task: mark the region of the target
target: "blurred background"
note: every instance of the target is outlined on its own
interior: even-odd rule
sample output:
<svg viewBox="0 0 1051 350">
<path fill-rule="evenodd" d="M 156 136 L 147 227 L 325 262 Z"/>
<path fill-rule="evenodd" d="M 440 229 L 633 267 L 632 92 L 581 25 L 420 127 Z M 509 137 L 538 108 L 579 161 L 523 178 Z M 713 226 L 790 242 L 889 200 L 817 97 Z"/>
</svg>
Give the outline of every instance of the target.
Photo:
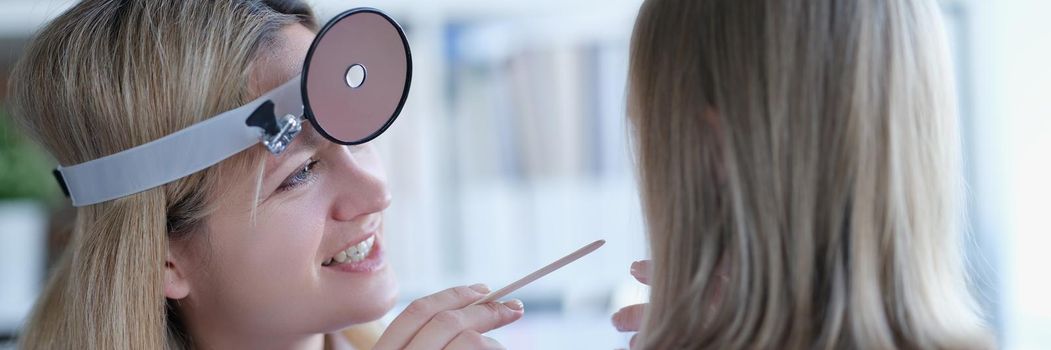
<svg viewBox="0 0 1051 350">
<path fill-rule="evenodd" d="M 646 294 L 627 274 L 630 262 L 645 257 L 646 250 L 624 115 L 628 39 L 640 0 L 508 1 L 460 0 L 432 1 L 391 0 L 378 2 L 313 0 L 322 20 L 354 6 L 382 7 L 405 27 L 414 55 L 414 82 L 405 110 L 393 128 L 377 141 L 384 155 L 394 200 L 387 217 L 389 252 L 401 284 L 401 305 L 387 317 L 391 318 L 409 301 L 452 285 L 483 282 L 497 288 L 597 238 L 609 242 L 601 250 L 515 293 L 529 310 L 524 319 L 492 334 L 512 349 L 609 349 L 626 346 L 629 336 L 615 332 L 608 316 L 619 307 L 645 299 Z M 1051 103 L 1051 2 L 1044 0 L 941 0 L 950 29 L 957 73 L 969 189 L 969 265 L 975 276 L 974 287 L 1004 349 L 1051 348 L 1051 233 Z M 44 23 L 71 5 L 65 0 L 0 0 L 0 155 L 0 342 L 12 340 L 43 283 L 49 262 L 63 245 L 73 212 L 48 174 L 55 163 L 10 126 L 3 105 L 7 76 L 27 40 Z"/>
</svg>

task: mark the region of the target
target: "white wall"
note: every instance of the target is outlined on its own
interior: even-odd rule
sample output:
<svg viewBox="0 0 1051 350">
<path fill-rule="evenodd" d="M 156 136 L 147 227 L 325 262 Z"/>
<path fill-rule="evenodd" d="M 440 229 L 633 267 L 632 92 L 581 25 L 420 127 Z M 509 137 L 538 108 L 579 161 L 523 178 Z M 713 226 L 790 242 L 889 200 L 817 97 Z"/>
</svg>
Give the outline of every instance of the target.
<svg viewBox="0 0 1051 350">
<path fill-rule="evenodd" d="M 1051 214 L 1051 85 L 1051 2 L 1044 0 L 971 0 L 965 2 L 971 40 L 969 46 L 971 83 L 967 105 L 971 106 L 969 138 L 973 173 L 972 188 L 975 229 L 981 240 L 990 244 L 999 260 L 1000 300 L 1004 333 L 1000 343 L 1009 349 L 1034 349 L 1051 347 L 1051 227 L 1047 224 Z"/>
</svg>

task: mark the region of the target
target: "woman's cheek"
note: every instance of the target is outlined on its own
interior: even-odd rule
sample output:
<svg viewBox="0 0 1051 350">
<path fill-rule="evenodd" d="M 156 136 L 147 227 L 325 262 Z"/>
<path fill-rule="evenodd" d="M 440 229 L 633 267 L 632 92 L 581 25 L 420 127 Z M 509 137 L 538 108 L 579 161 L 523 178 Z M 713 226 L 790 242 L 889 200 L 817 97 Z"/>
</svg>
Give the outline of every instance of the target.
<svg viewBox="0 0 1051 350">
<path fill-rule="evenodd" d="M 247 272 L 268 286 L 265 287 L 285 290 L 288 286 L 309 284 L 316 260 L 321 258 L 317 256 L 322 233 L 323 226 L 310 218 L 320 216 L 320 213 L 304 213 L 297 209 L 306 209 L 307 206 L 288 205 L 287 208 L 294 210 L 266 222 L 260 222 L 257 227 L 263 231 L 255 238 L 258 242 L 250 253 L 250 262 L 249 267 L 256 271 Z"/>
</svg>

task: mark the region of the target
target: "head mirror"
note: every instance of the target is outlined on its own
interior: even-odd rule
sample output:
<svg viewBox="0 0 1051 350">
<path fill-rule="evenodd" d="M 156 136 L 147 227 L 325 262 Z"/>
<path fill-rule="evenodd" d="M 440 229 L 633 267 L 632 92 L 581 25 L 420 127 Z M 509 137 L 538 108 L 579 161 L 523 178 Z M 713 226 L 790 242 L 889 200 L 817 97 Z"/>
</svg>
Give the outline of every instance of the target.
<svg viewBox="0 0 1051 350">
<path fill-rule="evenodd" d="M 372 9 L 357 9 L 342 13 L 323 27 L 309 49 L 303 68 L 301 83 L 304 113 L 320 133 L 333 142 L 346 145 L 362 144 L 378 136 L 392 123 L 405 103 L 411 79 L 411 60 L 409 48 L 402 29 L 387 15 Z"/>
</svg>

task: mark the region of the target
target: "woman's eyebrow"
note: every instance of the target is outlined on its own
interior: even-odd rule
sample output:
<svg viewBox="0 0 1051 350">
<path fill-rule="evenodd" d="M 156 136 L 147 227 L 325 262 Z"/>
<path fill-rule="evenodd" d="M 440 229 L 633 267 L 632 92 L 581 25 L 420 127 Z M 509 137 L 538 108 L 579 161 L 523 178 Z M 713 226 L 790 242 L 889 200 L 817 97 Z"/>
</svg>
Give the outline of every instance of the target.
<svg viewBox="0 0 1051 350">
<path fill-rule="evenodd" d="M 275 171 L 284 166 L 284 161 L 293 158 L 298 154 L 308 152 L 312 153 L 322 146 L 326 140 L 307 122 L 303 129 L 285 152 L 278 156 L 269 156 L 266 162 L 266 170 L 264 174 L 264 179 L 269 179 Z"/>
</svg>

